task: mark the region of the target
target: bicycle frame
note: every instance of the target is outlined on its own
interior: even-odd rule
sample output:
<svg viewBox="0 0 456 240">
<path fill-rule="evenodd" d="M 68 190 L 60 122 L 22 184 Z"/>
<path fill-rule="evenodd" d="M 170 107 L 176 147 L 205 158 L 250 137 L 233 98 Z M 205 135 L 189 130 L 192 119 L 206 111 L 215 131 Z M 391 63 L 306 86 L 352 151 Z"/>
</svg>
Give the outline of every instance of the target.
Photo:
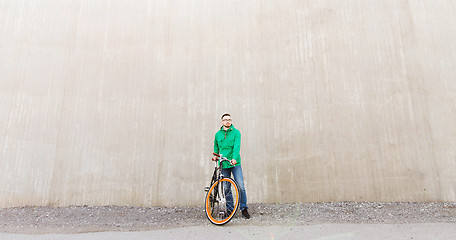
<svg viewBox="0 0 456 240">
<path fill-rule="evenodd" d="M 217 189 L 215 196 L 214 196 L 217 201 L 222 207 L 221 211 L 226 211 L 226 202 L 225 191 L 223 187 L 223 184 L 219 184 L 220 180 L 224 178 L 224 176 L 221 170 L 222 170 L 221 161 L 222 160 L 228 161 L 227 159 L 222 156 L 220 156 L 215 163 L 215 167 L 213 175 L 210 186 L 217 182 Z M 208 191 L 210 187 L 206 187 L 206 191 Z M 222 196 L 218 196 L 219 193 Z M 218 213 L 221 214 L 223 213 Z"/>
</svg>

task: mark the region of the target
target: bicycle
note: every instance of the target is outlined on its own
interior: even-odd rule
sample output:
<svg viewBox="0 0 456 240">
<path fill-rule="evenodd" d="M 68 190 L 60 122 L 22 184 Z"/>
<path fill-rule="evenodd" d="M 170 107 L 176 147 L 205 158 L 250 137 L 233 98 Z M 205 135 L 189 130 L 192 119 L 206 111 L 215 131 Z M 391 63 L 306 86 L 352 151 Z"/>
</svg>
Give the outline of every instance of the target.
<svg viewBox="0 0 456 240">
<path fill-rule="evenodd" d="M 230 162 L 227 158 L 215 153 L 212 154 L 218 158 L 215 162 L 215 169 L 209 187 L 206 187 L 205 190 L 207 192 L 205 200 L 205 209 L 208 220 L 212 223 L 216 225 L 223 225 L 229 222 L 234 216 L 236 212 L 239 207 L 239 189 L 238 185 L 235 180 L 230 177 L 224 177 L 221 170 L 222 168 L 222 162 L 226 161 Z"/>
</svg>

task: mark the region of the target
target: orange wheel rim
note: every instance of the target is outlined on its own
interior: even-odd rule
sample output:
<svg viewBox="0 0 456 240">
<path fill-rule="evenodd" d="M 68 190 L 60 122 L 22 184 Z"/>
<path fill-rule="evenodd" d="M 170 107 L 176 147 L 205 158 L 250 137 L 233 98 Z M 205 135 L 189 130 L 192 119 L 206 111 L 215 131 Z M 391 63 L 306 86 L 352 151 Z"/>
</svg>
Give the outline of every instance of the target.
<svg viewBox="0 0 456 240">
<path fill-rule="evenodd" d="M 209 190 L 207 195 L 206 198 L 206 213 L 208 217 L 209 217 L 211 221 L 217 224 L 221 224 L 227 221 L 227 219 L 231 219 L 231 217 L 235 214 L 238 204 L 239 199 L 239 195 L 237 186 L 233 180 L 228 178 L 223 178 L 225 179 L 222 179 L 218 182 L 214 183 Z M 226 181 L 232 184 L 233 185 L 237 196 L 234 202 L 234 208 L 231 214 L 226 218 L 220 221 L 213 218 L 212 215 L 213 214 L 209 214 L 211 209 L 210 208 L 209 199 L 212 192 L 215 186 L 216 186 L 222 182 L 225 181 Z"/>
</svg>

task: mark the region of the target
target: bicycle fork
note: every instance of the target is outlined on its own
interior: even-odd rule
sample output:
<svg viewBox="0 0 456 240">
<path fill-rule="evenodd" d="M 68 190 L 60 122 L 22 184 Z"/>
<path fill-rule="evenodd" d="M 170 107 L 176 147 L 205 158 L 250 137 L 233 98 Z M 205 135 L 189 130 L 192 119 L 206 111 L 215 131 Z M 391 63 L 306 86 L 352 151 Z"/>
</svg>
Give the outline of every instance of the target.
<svg viewBox="0 0 456 240">
<path fill-rule="evenodd" d="M 219 181 L 218 188 L 219 195 L 217 201 L 218 199 L 219 205 L 219 213 L 218 213 L 220 218 L 223 218 L 227 212 L 226 200 L 224 188 L 224 183 Z"/>
<path fill-rule="evenodd" d="M 215 203 L 217 203 L 217 211 L 220 218 L 223 218 L 227 212 L 227 203 L 225 194 L 224 183 L 219 180 L 216 184 L 217 191 L 215 191 L 214 200 Z M 206 187 L 205 190 L 207 193 L 210 189 L 210 187 Z"/>
</svg>

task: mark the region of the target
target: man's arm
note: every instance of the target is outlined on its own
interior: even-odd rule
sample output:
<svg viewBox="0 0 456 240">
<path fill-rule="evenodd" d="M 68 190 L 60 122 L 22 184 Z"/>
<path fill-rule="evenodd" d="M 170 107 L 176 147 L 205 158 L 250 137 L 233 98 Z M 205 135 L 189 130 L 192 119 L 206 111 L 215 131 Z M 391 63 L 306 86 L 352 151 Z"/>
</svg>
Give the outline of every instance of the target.
<svg viewBox="0 0 456 240">
<path fill-rule="evenodd" d="M 240 159 L 240 152 L 241 140 L 241 136 L 240 131 L 237 131 L 234 139 L 233 154 L 233 159 L 235 159 L 238 163 Z"/>
<path fill-rule="evenodd" d="M 216 137 L 214 137 L 214 153 L 215 153 L 219 154 L 219 150 L 218 143 Z M 212 157 L 212 161 L 216 161 L 216 158 L 218 157 L 214 156 Z"/>
<path fill-rule="evenodd" d="M 219 153 L 219 149 L 217 139 L 218 138 L 214 137 L 214 153 L 220 154 Z"/>
</svg>

